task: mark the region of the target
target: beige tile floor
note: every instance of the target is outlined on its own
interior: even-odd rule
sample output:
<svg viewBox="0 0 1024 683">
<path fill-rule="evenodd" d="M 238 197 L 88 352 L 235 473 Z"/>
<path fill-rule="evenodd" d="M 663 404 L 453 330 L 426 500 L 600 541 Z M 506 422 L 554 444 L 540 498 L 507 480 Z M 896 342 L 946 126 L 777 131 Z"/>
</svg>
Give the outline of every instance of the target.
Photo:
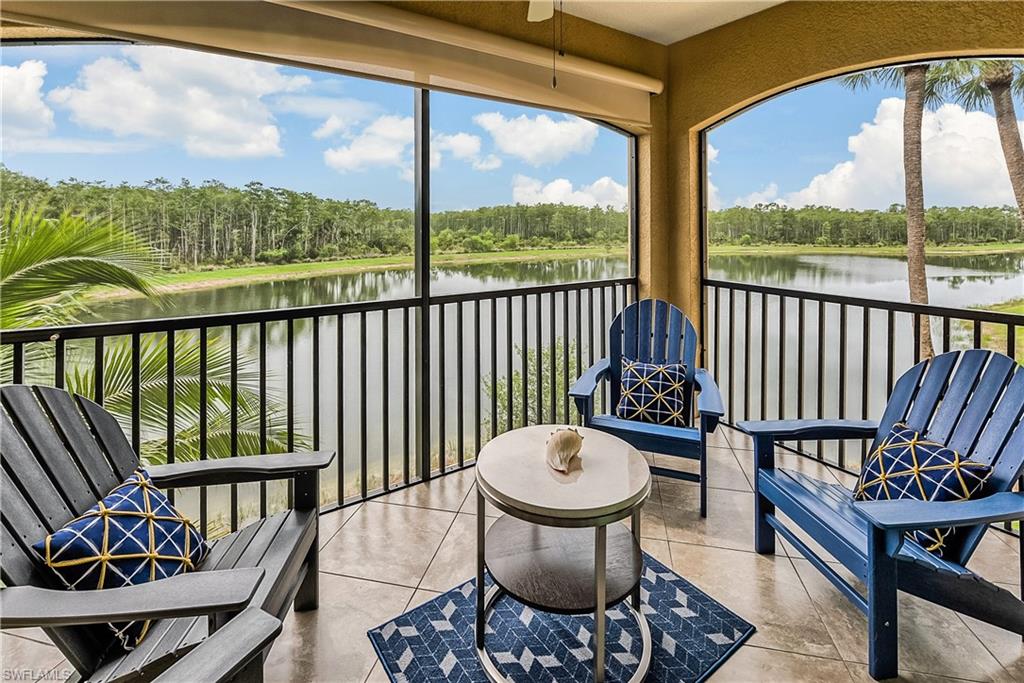
<svg viewBox="0 0 1024 683">
<path fill-rule="evenodd" d="M 867 681 L 865 619 L 812 566 L 784 544 L 774 558 L 751 553 L 752 527 L 751 455 L 749 441 L 739 433 L 724 428 L 713 436 L 710 467 L 709 517 L 702 521 L 697 514 L 697 486 L 659 478 L 643 514 L 643 545 L 648 552 L 758 627 L 757 633 L 712 677 L 716 681 Z M 267 682 L 337 681 L 342 683 L 387 680 L 365 635 L 365 631 L 459 583 L 474 574 L 476 511 L 472 470 L 466 470 L 321 518 L 321 608 L 314 613 L 290 614 L 266 664 Z M 1024 651 L 1019 637 L 905 595 L 901 595 L 901 661 L 907 681 L 1024 681 Z M 68 666 L 39 630 L 3 634 L 3 669 L 15 671 L 28 670 L 45 680 L 56 680 Z M 1019 558 L 1017 540 L 990 531 L 971 564 L 985 576 L 1015 591 L 1019 588 Z M 780 454 L 779 462 L 834 481 L 833 474 L 815 463 Z M 500 513 L 489 507 L 486 514 L 495 517 Z"/>
</svg>

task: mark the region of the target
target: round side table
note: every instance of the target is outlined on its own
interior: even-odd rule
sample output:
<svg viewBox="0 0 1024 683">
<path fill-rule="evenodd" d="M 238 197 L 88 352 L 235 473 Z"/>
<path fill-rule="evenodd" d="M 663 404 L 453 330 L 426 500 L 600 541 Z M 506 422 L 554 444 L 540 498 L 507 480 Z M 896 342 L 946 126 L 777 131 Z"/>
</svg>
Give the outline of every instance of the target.
<svg viewBox="0 0 1024 683">
<path fill-rule="evenodd" d="M 642 635 L 642 656 L 630 683 L 641 681 L 649 670 L 651 654 L 650 628 L 640 609 L 640 581 L 643 565 L 640 543 L 640 511 L 651 491 L 651 474 L 643 455 L 624 441 L 594 429 L 576 428 L 584 439 L 580 457 L 574 459 L 570 471 L 564 474 L 551 469 L 545 459 L 545 442 L 560 425 L 538 425 L 506 432 L 487 443 L 478 456 L 476 467 L 477 499 L 477 565 L 476 646 L 481 665 L 491 682 L 506 681 L 486 651 L 484 634 L 487 614 L 503 594 L 534 609 L 562 614 L 594 614 L 594 681 L 604 682 L 606 609 L 626 600 Z M 506 513 L 486 532 L 485 501 Z M 485 568 L 495 583 L 485 596 L 483 590 Z M 632 529 L 614 523 L 630 516 Z"/>
</svg>

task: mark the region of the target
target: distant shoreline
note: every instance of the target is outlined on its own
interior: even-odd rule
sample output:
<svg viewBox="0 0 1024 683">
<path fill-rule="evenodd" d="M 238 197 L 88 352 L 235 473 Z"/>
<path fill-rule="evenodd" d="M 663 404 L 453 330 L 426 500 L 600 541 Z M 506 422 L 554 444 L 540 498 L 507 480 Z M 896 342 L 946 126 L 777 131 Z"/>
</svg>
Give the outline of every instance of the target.
<svg viewBox="0 0 1024 683">
<path fill-rule="evenodd" d="M 413 268 L 412 256 L 398 255 L 280 264 L 262 264 L 233 267 L 215 267 L 197 270 L 167 273 L 160 276 L 156 288 L 159 293 L 166 294 L 243 285 L 263 282 L 293 280 L 396 268 Z M 546 261 L 617 257 L 624 256 L 624 248 L 592 247 L 577 247 L 457 254 L 449 253 L 433 255 L 430 264 L 443 266 Z M 849 247 L 804 245 L 712 245 L 708 251 L 712 256 L 817 255 L 904 256 L 906 249 L 896 246 Z M 928 247 L 928 255 L 946 255 L 1024 253 L 1024 242 L 974 245 L 949 245 Z M 87 298 L 94 302 L 140 298 L 139 294 L 121 288 L 92 292 Z"/>
</svg>

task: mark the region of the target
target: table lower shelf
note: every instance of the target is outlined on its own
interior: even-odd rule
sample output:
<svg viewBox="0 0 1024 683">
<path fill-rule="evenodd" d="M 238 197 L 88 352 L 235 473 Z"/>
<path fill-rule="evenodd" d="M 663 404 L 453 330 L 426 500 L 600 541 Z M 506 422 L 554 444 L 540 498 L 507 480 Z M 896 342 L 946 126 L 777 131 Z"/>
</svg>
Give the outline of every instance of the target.
<svg viewBox="0 0 1024 683">
<path fill-rule="evenodd" d="M 562 614 L 581 614 L 595 611 L 595 528 L 574 529 L 539 526 L 505 515 L 494 522 L 486 536 L 485 563 L 494 581 L 515 599 L 535 609 Z M 616 605 L 630 595 L 638 586 L 643 565 L 641 550 L 627 527 L 617 522 L 607 526 L 606 561 L 606 606 Z"/>
</svg>

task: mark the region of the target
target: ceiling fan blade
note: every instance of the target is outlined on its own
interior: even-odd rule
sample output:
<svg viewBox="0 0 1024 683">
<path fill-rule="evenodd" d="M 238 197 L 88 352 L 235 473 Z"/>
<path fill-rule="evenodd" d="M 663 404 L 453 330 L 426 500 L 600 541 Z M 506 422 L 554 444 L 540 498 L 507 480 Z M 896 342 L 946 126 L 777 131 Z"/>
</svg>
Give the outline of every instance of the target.
<svg viewBox="0 0 1024 683">
<path fill-rule="evenodd" d="M 527 22 L 542 22 L 552 18 L 554 13 L 554 0 L 530 0 L 528 8 Z"/>
</svg>

